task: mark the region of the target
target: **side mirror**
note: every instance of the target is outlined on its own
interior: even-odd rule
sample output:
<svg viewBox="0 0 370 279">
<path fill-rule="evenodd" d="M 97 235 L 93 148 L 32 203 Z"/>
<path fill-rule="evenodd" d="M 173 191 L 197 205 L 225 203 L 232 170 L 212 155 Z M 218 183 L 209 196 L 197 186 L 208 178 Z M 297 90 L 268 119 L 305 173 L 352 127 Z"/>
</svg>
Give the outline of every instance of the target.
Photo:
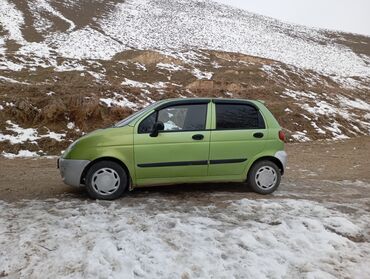
<svg viewBox="0 0 370 279">
<path fill-rule="evenodd" d="M 159 133 L 159 132 L 164 130 L 164 126 L 163 122 L 159 121 L 157 122 L 153 125 L 152 132 L 150 133 L 150 137 L 157 137 Z"/>
</svg>

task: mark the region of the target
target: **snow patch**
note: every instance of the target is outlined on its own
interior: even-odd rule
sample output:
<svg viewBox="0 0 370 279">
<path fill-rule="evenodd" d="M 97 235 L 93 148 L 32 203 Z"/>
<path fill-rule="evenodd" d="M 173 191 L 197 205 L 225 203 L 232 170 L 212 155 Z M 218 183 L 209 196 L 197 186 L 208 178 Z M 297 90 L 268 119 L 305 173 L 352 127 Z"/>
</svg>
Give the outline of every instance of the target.
<svg viewBox="0 0 370 279">
<path fill-rule="evenodd" d="M 33 23 L 33 25 L 38 32 L 41 33 L 47 32 L 53 26 L 53 22 L 47 18 L 42 17 L 40 13 L 40 10 L 39 12 L 37 7 L 35 7 L 30 1 L 29 6 L 29 7 L 35 19 Z"/>
<path fill-rule="evenodd" d="M 24 67 L 24 66 L 13 62 L 8 60 L 4 60 L 0 61 L 0 70 L 4 70 L 17 71 L 21 71 Z"/>
<path fill-rule="evenodd" d="M 310 139 L 305 132 L 296 131 L 295 133 L 291 135 L 294 139 L 301 142 L 305 142 L 310 141 Z"/>
<path fill-rule="evenodd" d="M 149 83 L 136 81 L 125 78 L 125 80 L 120 84 L 131 87 L 144 88 L 149 88 L 162 89 L 167 87 L 167 85 L 171 85 L 178 86 L 177 84 L 167 82 L 163 82 Z"/>
<path fill-rule="evenodd" d="M 0 81 L 2 80 L 6 82 L 20 84 L 27 84 L 29 83 L 21 82 L 20 82 L 14 79 L 2 76 L 0 76 Z"/>
<path fill-rule="evenodd" d="M 44 135 L 41 135 L 40 138 L 48 138 L 53 139 L 60 142 L 60 140 L 61 142 L 66 135 L 65 133 L 62 134 L 49 131 L 48 134 Z"/>
<path fill-rule="evenodd" d="M 356 99 L 352 100 L 344 96 L 339 96 L 337 97 L 342 107 L 349 107 L 361 110 L 370 111 L 370 104 L 365 102 L 365 101 L 358 99 Z"/>
<path fill-rule="evenodd" d="M 7 153 L 3 151 L 1 154 L 4 157 L 9 159 L 20 158 L 28 158 L 39 157 L 39 154 L 37 152 L 33 152 L 26 150 L 20 150 L 17 154 L 11 153 Z"/>
<path fill-rule="evenodd" d="M 313 92 L 308 92 L 296 91 L 288 89 L 286 89 L 283 93 L 283 94 L 292 98 L 295 100 L 299 101 L 303 99 L 301 98 L 306 98 L 314 100 L 317 98 L 318 94 Z"/>
<path fill-rule="evenodd" d="M 138 70 L 147 71 L 147 70 L 146 66 L 140 63 L 136 62 L 135 65 Z"/>
<path fill-rule="evenodd" d="M 100 32 L 96 30 L 89 27 L 85 27 L 85 28 L 74 31 L 70 33 L 59 33 L 47 39 L 49 40 L 51 45 L 56 47 L 56 51 L 62 56 L 67 58 L 84 59 L 102 59 L 109 60 L 117 53 L 122 51 L 126 48 L 116 41 L 106 36 Z"/>
<path fill-rule="evenodd" d="M 328 116 L 337 114 L 338 112 L 338 108 L 331 104 L 327 102 L 322 100 L 323 101 L 318 101 L 312 106 L 306 103 L 302 104 L 301 107 L 310 113 L 316 116 L 316 117 L 319 115 L 324 115 Z"/>
<path fill-rule="evenodd" d="M 109 107 L 115 106 L 124 107 L 128 107 L 132 109 L 136 109 L 138 106 L 138 105 L 130 101 L 126 98 L 123 96 L 116 93 L 114 93 L 114 97 L 112 98 L 100 98 L 100 101 Z"/>
<path fill-rule="evenodd" d="M 6 50 L 5 45 L 5 41 L 3 37 L 0 37 L 0 55 L 4 55 Z"/>
<path fill-rule="evenodd" d="M 325 129 L 329 130 L 332 134 L 334 138 L 332 139 L 336 140 L 339 140 L 348 139 L 349 137 L 345 135 L 344 134 L 342 130 L 339 128 L 343 125 L 341 125 L 335 121 L 334 121 L 330 123 L 332 125 L 330 126 L 324 126 Z"/>
<path fill-rule="evenodd" d="M 231 278 L 291 278 L 354 278 L 356 274 L 361 274 L 362 279 L 370 277 L 370 268 L 367 263 L 370 250 L 369 244 L 350 241 L 365 231 L 368 222 L 360 222 L 355 218 L 315 202 L 300 200 L 277 199 L 269 200 L 254 200 L 244 199 L 223 202 L 222 206 L 194 204 L 186 200 L 168 199 L 164 197 L 137 197 L 128 201 L 98 202 L 82 201 L 78 199 L 59 200 L 53 199 L 42 201 L 33 200 L 14 203 L 0 202 L 0 242 L 2 246 L 0 253 L 0 269 L 6 274 L 15 274 L 19 277 L 28 277 L 31 273 L 34 277 L 71 278 Z M 14 243 L 21 243 L 14 250 Z"/>
<path fill-rule="evenodd" d="M 338 84 L 343 87 L 351 89 L 368 89 L 368 85 L 370 81 L 369 78 L 365 78 L 365 80 L 360 80 L 354 79 L 350 77 L 336 76 L 330 76 L 331 79 Z M 363 60 L 368 60 L 368 58 L 364 58 L 363 56 Z"/>
<path fill-rule="evenodd" d="M 37 130 L 33 128 L 29 128 L 25 129 L 22 128 L 18 125 L 13 123 L 9 120 L 5 122 L 7 123 L 6 124 L 11 127 L 6 127 L 6 130 L 16 133 L 12 135 L 7 134 L 5 135 L 0 133 L 0 142 L 4 141 L 8 141 L 12 144 L 18 144 L 23 143 L 27 141 L 29 141 L 33 143 L 39 138 L 37 134 Z"/>
<path fill-rule="evenodd" d="M 6 0 L 0 0 L 0 24 L 8 33 L 7 38 L 11 40 L 14 40 L 21 44 L 23 44 L 26 42 L 23 37 L 22 32 L 22 27 L 24 23 L 24 20 L 22 12 L 18 10 L 14 4 Z"/>
<path fill-rule="evenodd" d="M 283 97 L 287 96 L 297 101 L 295 104 L 299 106 L 313 116 L 311 117 L 301 115 L 305 118 L 310 121 L 312 126 L 314 127 L 318 134 L 327 134 L 328 130 L 332 135 L 332 139 L 337 140 L 349 138 L 344 134 L 344 130 L 355 135 L 360 134 L 364 134 L 359 127 L 370 129 L 370 124 L 367 118 L 353 113 L 352 114 L 351 109 L 356 109 L 366 111 L 370 111 L 370 105 L 363 100 L 357 98 L 355 99 L 350 99 L 347 97 L 339 94 L 335 96 L 331 97 L 326 93 L 322 93 L 322 95 L 312 92 L 302 92 L 286 89 L 283 93 Z M 323 117 L 327 118 L 325 122 L 330 124 L 319 128 L 315 121 L 316 121 Z M 338 118 L 341 118 L 348 122 L 352 129 L 345 127 L 338 123 Z M 293 138 L 305 141 L 305 139 L 301 132 L 298 132 L 293 135 Z"/>
<path fill-rule="evenodd" d="M 172 63 L 173 64 L 165 63 L 159 63 L 155 66 L 159 69 L 166 70 L 171 72 L 176 71 L 182 71 L 186 69 L 183 66 Z"/>
<path fill-rule="evenodd" d="M 68 123 L 67 124 L 67 128 L 71 130 L 75 128 L 75 123 L 74 122 L 70 122 Z"/>
<path fill-rule="evenodd" d="M 58 11 L 53 8 L 46 0 L 32 0 L 33 7 L 36 7 L 38 11 L 45 11 L 52 14 L 54 16 L 58 17 L 69 24 L 70 26 L 67 31 L 68 33 L 76 28 L 76 26 L 73 21 L 72 21 L 68 19 L 62 14 Z"/>
<path fill-rule="evenodd" d="M 202 80 L 204 79 L 209 80 L 213 77 L 213 73 L 211 72 L 205 72 L 200 70 L 196 68 L 195 67 L 192 71 L 192 73 L 197 79 Z"/>
<path fill-rule="evenodd" d="M 311 124 L 313 128 L 318 132 L 316 133 L 322 134 L 326 134 L 326 132 L 322 129 L 319 127 L 318 126 L 315 122 L 312 121 Z"/>
<path fill-rule="evenodd" d="M 89 74 L 97 80 L 95 81 L 101 82 L 105 80 L 105 75 L 101 73 L 99 73 L 92 71 L 88 71 Z"/>
<path fill-rule="evenodd" d="M 46 44 L 42 43 L 38 43 L 32 42 L 33 43 L 29 43 L 21 47 L 17 52 L 17 54 L 23 55 L 26 56 L 36 56 L 42 58 L 49 58 L 50 56 L 50 49 Z"/>
<path fill-rule="evenodd" d="M 61 134 L 49 131 L 47 134 L 43 135 L 38 135 L 38 133 L 36 129 L 32 128 L 27 128 L 25 129 L 16 124 L 12 123 L 9 119 L 6 123 L 6 124 L 11 127 L 6 127 L 6 130 L 11 132 L 13 134 L 4 134 L 0 133 L 0 142 L 7 141 L 8 141 L 12 144 L 20 144 L 24 143 L 28 141 L 32 143 L 36 143 L 36 140 L 43 138 L 48 138 L 53 139 L 61 142 L 66 135 L 65 134 Z"/>
</svg>

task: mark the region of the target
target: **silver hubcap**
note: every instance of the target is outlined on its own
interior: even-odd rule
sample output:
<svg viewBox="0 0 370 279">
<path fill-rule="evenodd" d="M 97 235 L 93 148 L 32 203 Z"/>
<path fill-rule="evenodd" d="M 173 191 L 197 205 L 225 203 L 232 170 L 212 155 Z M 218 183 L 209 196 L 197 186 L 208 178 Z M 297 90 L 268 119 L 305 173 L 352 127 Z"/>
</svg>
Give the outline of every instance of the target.
<svg viewBox="0 0 370 279">
<path fill-rule="evenodd" d="M 102 195 L 108 195 L 112 194 L 117 191 L 120 185 L 120 178 L 117 172 L 114 170 L 110 168 L 103 168 L 98 170 L 93 174 L 92 181 L 92 185 L 94 190 L 98 193 Z"/>
<path fill-rule="evenodd" d="M 277 179 L 277 174 L 275 170 L 272 167 L 268 166 L 262 166 L 257 172 L 255 177 L 255 181 L 258 187 L 264 190 L 268 190 L 272 188 L 276 185 Z"/>
</svg>

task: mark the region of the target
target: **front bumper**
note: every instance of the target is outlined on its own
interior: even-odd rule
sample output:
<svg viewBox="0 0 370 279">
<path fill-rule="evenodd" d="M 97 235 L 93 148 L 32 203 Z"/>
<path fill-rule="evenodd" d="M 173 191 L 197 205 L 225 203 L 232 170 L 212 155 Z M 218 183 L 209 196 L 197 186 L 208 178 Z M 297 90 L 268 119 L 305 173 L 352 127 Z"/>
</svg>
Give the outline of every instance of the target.
<svg viewBox="0 0 370 279">
<path fill-rule="evenodd" d="M 81 186 L 81 177 L 83 172 L 86 167 L 90 162 L 91 161 L 85 160 L 76 160 L 59 158 L 58 161 L 58 166 L 63 182 L 68 185 L 77 187 Z"/>
</svg>

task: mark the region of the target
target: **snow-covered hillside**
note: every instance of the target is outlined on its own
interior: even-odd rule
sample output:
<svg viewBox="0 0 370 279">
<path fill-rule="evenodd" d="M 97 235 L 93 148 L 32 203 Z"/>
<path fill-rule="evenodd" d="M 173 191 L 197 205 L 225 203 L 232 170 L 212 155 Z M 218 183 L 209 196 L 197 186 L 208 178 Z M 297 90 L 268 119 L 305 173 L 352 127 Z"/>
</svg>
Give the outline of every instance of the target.
<svg viewBox="0 0 370 279">
<path fill-rule="evenodd" d="M 20 55 L 30 55 L 48 60 L 46 65 L 55 64 L 57 57 L 84 59 L 110 59 L 117 53 L 131 49 L 156 49 L 176 56 L 178 50 L 201 49 L 208 49 L 242 53 L 275 60 L 298 67 L 341 76 L 357 76 L 366 77 L 370 76 L 370 69 L 364 59 L 345 46 L 339 44 L 325 32 L 284 23 L 265 17 L 206 0 L 142 0 L 106 1 L 101 14 L 93 9 L 105 2 L 99 0 L 87 1 L 61 0 L 57 1 L 43 0 L 29 0 L 22 4 L 16 0 L 0 0 L 0 25 L 2 29 L 0 40 L 0 53 L 15 52 Z M 20 47 L 7 47 L 8 42 L 16 42 Z M 80 18 L 72 13 L 73 9 L 80 10 Z M 88 21 L 81 18 L 91 16 Z M 38 63 L 36 57 L 33 63 Z"/>
<path fill-rule="evenodd" d="M 69 142 L 84 133 L 108 125 L 157 100 L 176 97 L 188 98 L 200 96 L 230 98 L 263 99 L 288 133 L 290 141 L 306 141 L 320 139 L 341 139 L 370 134 L 370 37 L 320 30 L 293 25 L 207 0 L 94 0 L 88 1 L 66 0 L 0 0 L 0 153 L 10 157 L 22 154 L 57 154 L 67 146 Z M 28 129 L 32 130 L 36 138 L 23 136 Z M 22 136 L 22 142 L 14 140 Z M 56 139 L 53 135 L 63 135 Z"/>
<path fill-rule="evenodd" d="M 177 0 L 173 1 L 153 0 L 130 0 L 118 5 L 110 15 L 102 20 L 101 28 L 109 35 L 131 47 L 142 49 L 157 49 L 165 50 L 195 48 L 221 50 L 231 52 L 237 52 L 276 60 L 299 67 L 313 69 L 322 72 L 343 75 L 370 76 L 370 69 L 361 58 L 348 49 L 333 43 L 320 31 L 282 23 L 278 21 L 209 1 L 197 1 Z"/>
</svg>

